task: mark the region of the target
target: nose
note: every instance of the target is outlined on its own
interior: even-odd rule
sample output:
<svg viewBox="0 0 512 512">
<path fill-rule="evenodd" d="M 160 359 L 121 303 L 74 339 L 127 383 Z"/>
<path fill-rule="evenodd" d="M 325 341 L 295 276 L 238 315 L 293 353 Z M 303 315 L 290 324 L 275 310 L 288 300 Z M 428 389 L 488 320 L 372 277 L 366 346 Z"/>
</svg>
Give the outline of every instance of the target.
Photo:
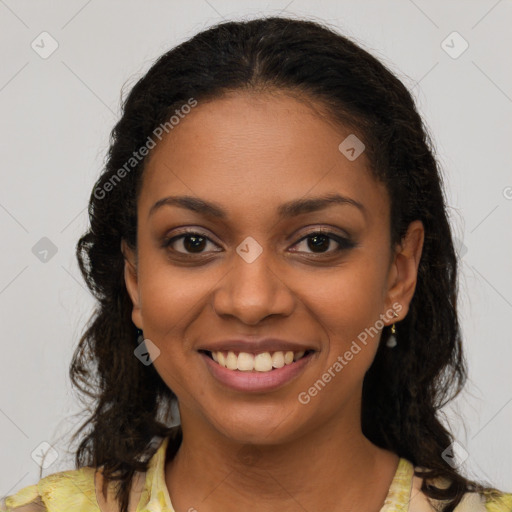
<svg viewBox="0 0 512 512">
<path fill-rule="evenodd" d="M 233 253 L 233 260 L 230 264 L 230 269 L 218 285 L 217 289 L 213 295 L 213 309 L 220 316 L 230 316 L 235 317 L 247 325 L 256 325 L 268 316 L 274 315 L 289 316 L 292 312 L 295 304 L 295 300 L 292 290 L 284 281 L 284 276 L 271 264 L 272 256 L 269 249 L 264 249 L 260 255 L 252 261 L 246 260 L 237 253 Z"/>
</svg>

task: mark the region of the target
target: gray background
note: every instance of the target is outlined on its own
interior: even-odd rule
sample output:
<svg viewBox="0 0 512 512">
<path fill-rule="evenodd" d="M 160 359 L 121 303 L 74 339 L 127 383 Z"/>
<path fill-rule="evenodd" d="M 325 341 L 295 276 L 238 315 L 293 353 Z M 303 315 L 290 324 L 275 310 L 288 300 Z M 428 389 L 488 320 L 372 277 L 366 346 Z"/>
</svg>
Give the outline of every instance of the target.
<svg viewBox="0 0 512 512">
<path fill-rule="evenodd" d="M 326 20 L 385 62 L 410 87 L 432 134 L 445 175 L 450 213 L 461 257 L 461 318 L 471 377 L 464 393 L 444 411 L 467 457 L 463 465 L 465 473 L 512 492 L 512 347 L 510 331 L 512 308 L 512 177 L 509 154 L 512 138 L 512 75 L 510 67 L 512 4 L 510 0 L 453 1 L 399 0 L 392 1 L 326 0 L 260 1 L 192 0 L 188 2 L 71 0 L 65 2 L 0 0 L 0 104 L 2 108 L 0 214 L 3 247 L 0 253 L 0 306 L 2 343 L 0 401 L 0 497 L 39 480 L 37 456 L 45 442 L 52 445 L 43 475 L 73 467 L 69 431 L 84 419 L 68 379 L 68 364 L 94 304 L 80 277 L 73 248 L 87 225 L 86 207 L 91 188 L 103 165 L 110 131 L 119 116 L 120 90 L 126 91 L 148 69 L 154 59 L 169 48 L 222 19 L 253 17 L 272 13 Z M 47 57 L 53 39 L 59 44 L 55 52 Z"/>
</svg>

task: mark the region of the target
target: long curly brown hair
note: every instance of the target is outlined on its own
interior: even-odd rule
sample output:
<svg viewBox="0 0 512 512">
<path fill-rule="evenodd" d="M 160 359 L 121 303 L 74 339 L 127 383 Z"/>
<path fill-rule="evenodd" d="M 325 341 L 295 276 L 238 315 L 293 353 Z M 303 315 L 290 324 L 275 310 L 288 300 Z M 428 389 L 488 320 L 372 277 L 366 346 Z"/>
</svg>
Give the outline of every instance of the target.
<svg viewBox="0 0 512 512">
<path fill-rule="evenodd" d="M 367 439 L 425 469 L 415 473 L 425 478 L 422 489 L 428 497 L 443 501 L 443 511 L 452 512 L 466 491 L 493 492 L 489 489 L 467 479 L 441 456 L 454 439 L 439 419 L 439 409 L 460 392 L 467 377 L 457 314 L 457 260 L 448 221 L 441 176 L 429 136 L 407 88 L 381 62 L 350 40 L 318 22 L 275 17 L 247 21 L 226 21 L 202 32 L 162 55 L 136 84 L 124 101 L 122 116 L 112 131 L 107 163 L 91 194 L 89 205 L 90 228 L 77 242 L 76 253 L 83 276 L 98 304 L 74 354 L 69 373 L 74 386 L 94 403 L 90 416 L 79 426 L 72 439 L 89 427 L 76 452 L 76 466 L 102 466 L 106 480 L 118 483 L 116 497 L 122 512 L 127 512 L 130 487 L 135 471 L 145 471 L 154 449 L 150 442 L 154 436 L 171 436 L 170 451 L 175 454 L 181 441 L 180 426 L 171 427 L 171 405 L 176 398 L 152 365 L 144 366 L 134 355 L 138 333 L 131 319 L 132 304 L 125 286 L 121 239 L 136 251 L 137 200 L 141 185 L 146 157 L 134 163 L 130 160 L 162 123 L 191 98 L 199 101 L 219 97 L 228 91 L 277 89 L 305 95 L 326 108 L 332 120 L 352 129 L 363 138 L 375 178 L 386 184 L 391 200 L 391 240 L 398 243 L 412 221 L 420 219 L 426 230 L 416 289 L 407 317 L 398 325 L 398 345 L 391 351 L 381 344 L 363 382 L 362 429 Z M 445 477 L 452 483 L 445 489 L 428 484 L 435 477 Z"/>
</svg>

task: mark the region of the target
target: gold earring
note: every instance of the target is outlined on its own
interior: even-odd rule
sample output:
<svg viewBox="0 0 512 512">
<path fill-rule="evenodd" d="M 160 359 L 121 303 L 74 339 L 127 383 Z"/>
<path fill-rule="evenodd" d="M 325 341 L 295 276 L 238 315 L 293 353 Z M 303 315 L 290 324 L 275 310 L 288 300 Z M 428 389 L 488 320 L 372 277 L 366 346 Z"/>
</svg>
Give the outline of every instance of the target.
<svg viewBox="0 0 512 512">
<path fill-rule="evenodd" d="M 396 327 L 394 323 L 391 327 L 391 333 L 386 343 L 386 346 L 390 348 L 394 348 L 397 344 L 396 333 Z"/>
<path fill-rule="evenodd" d="M 394 348 L 397 344 L 396 331 L 396 326 L 394 322 L 391 327 L 389 339 L 386 342 L 386 346 L 390 348 Z M 394 316 L 396 317 L 400 316 L 395 312 L 397 311 L 393 311 Z"/>
</svg>

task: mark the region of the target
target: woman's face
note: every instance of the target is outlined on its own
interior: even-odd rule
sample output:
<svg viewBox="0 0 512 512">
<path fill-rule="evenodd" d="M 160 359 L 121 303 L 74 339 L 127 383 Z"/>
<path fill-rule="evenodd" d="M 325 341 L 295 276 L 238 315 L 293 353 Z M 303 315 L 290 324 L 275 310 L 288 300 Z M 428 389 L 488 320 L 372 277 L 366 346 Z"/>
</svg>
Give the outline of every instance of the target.
<svg viewBox="0 0 512 512">
<path fill-rule="evenodd" d="M 280 443 L 336 421 L 360 429 L 360 400 L 363 378 L 375 355 L 383 326 L 404 318 L 413 293 L 422 240 L 421 227 L 412 225 L 405 243 L 395 251 L 390 244 L 390 204 L 386 188 L 371 176 L 365 152 L 354 159 L 361 146 L 338 147 L 352 133 L 335 128 L 303 103 L 287 95 L 234 93 L 208 103 L 198 103 L 153 150 L 146 165 L 138 209 L 138 262 L 135 276 L 133 254 L 126 249 L 125 281 L 134 304 L 132 319 L 161 353 L 153 360 L 157 372 L 178 397 L 183 426 L 195 424 L 241 442 Z M 337 201 L 322 201 L 326 196 L 338 197 Z M 174 200 L 185 195 L 190 200 Z"/>
</svg>

